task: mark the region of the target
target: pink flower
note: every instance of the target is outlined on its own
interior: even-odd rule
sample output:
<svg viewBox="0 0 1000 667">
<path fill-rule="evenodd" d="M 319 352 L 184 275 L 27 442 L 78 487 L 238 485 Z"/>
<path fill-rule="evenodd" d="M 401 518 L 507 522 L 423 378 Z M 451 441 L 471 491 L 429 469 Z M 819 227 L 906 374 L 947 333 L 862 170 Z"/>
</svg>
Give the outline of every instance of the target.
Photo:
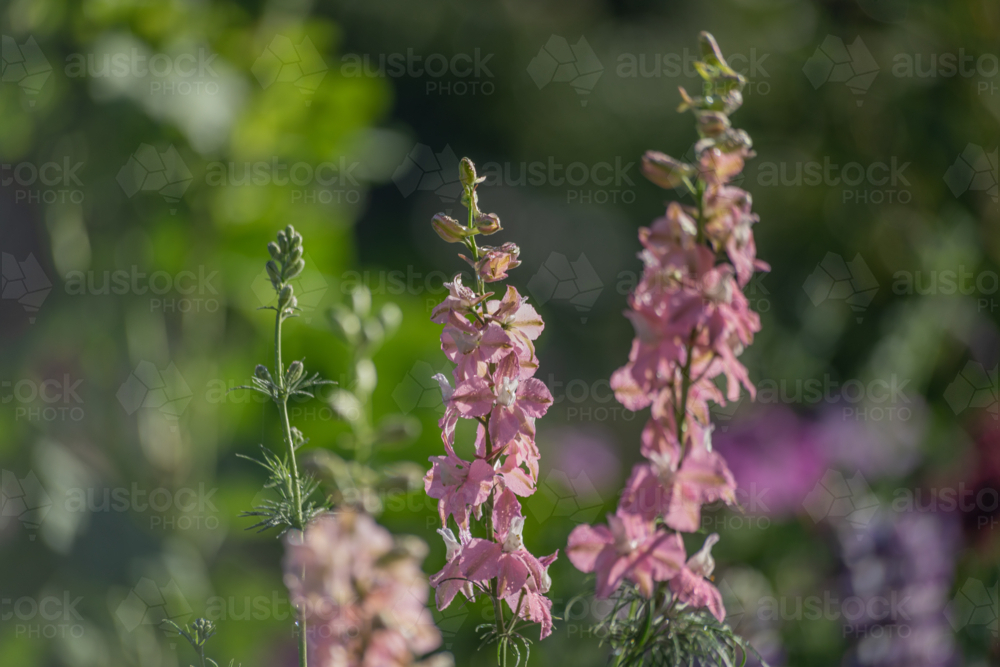
<svg viewBox="0 0 1000 667">
<path fill-rule="evenodd" d="M 527 298 L 521 296 L 513 286 L 509 286 L 502 300 L 490 300 L 485 303 L 487 314 L 492 320 L 497 322 L 511 335 L 520 365 L 521 377 L 529 377 L 533 375 L 538 366 L 533 343 L 540 335 L 544 329 L 544 323 L 535 309 L 527 303 Z"/>
<path fill-rule="evenodd" d="M 547 571 L 548 566 L 525 550 L 522 537 L 524 522 L 519 503 L 509 490 L 504 490 L 496 500 L 493 518 L 496 541 L 474 538 L 463 550 L 461 560 L 462 571 L 471 581 L 485 583 L 497 578 L 498 596 L 504 599 L 516 594 L 530 582 L 536 592 L 541 593 L 547 592 L 551 583 Z M 548 562 L 555 559 L 554 553 Z"/>
<path fill-rule="evenodd" d="M 474 307 L 489 297 L 491 292 L 478 297 L 472 289 L 463 285 L 461 281 L 461 274 L 456 274 L 451 283 L 444 283 L 444 287 L 448 288 L 449 294 L 444 301 L 432 310 L 431 321 L 438 323 L 445 323 L 449 318 L 449 314 L 466 315 L 471 313 Z"/>
<path fill-rule="evenodd" d="M 477 261 L 471 260 L 463 255 L 462 258 L 472 266 L 480 279 L 487 283 L 496 282 L 507 278 L 507 271 L 515 268 L 521 264 L 518 258 L 520 250 L 516 244 L 508 242 L 497 248 L 486 246 L 480 248 L 481 258 Z"/>
<path fill-rule="evenodd" d="M 678 534 L 655 529 L 651 523 L 634 514 L 630 514 L 620 511 L 615 514 L 608 514 L 608 526 L 579 525 L 570 534 L 566 554 L 575 567 L 584 572 L 597 572 L 597 598 L 608 598 L 625 578 L 631 580 L 645 597 L 652 597 L 654 582 L 668 580 L 677 575 L 684 563 L 685 553 L 682 540 Z"/>
<path fill-rule="evenodd" d="M 701 550 L 689 559 L 683 569 L 670 582 L 670 587 L 680 601 L 693 607 L 706 608 L 721 622 L 725 620 L 725 611 L 720 592 L 706 579 L 711 576 L 715 566 L 714 560 L 711 555 L 711 547 L 719 541 L 719 536 L 714 533 L 707 537 Z"/>
<path fill-rule="evenodd" d="M 551 612 L 552 602 L 545 595 L 549 589 L 552 582 L 547 573 L 548 567 L 557 559 L 557 552 L 548 556 L 537 559 L 543 568 L 543 580 L 540 587 L 533 578 L 528 580 L 527 585 L 519 592 L 504 598 L 509 608 L 522 618 L 540 625 L 540 640 L 545 638 L 551 634 L 553 625 Z"/>
<path fill-rule="evenodd" d="M 320 516 L 309 525 L 304 534 L 294 530 L 285 536 L 284 579 L 294 606 L 305 614 L 309 630 L 307 635 L 309 662 L 317 667 L 411 665 L 415 658 L 440 646 L 441 638 L 426 607 L 429 588 L 419 565 L 423 557 L 394 544 L 392 536 L 367 515 L 346 511 Z"/>
<path fill-rule="evenodd" d="M 678 468 L 677 459 L 669 454 L 652 454 L 650 463 L 641 463 L 636 465 L 623 493 L 620 507 L 629 512 L 638 514 L 651 521 L 662 515 L 667 526 L 681 532 L 696 532 L 700 527 L 701 505 L 721 500 L 731 504 L 735 503 L 736 483 L 723 458 L 715 452 L 700 446 L 691 449 Z"/>
<path fill-rule="evenodd" d="M 445 528 L 436 530 L 442 537 L 446 545 L 447 550 L 445 567 L 429 579 L 430 585 L 436 589 L 435 600 L 439 611 L 448 607 L 459 591 L 468 599 L 473 600 L 475 595 L 472 584 L 461 572 L 460 561 L 463 548 L 470 541 L 471 537 L 466 531 L 460 531 L 461 542 L 455 538 L 454 533 L 449 529 Z"/>
<path fill-rule="evenodd" d="M 478 328 L 464 318 L 451 313 L 441 335 L 441 347 L 448 359 L 456 364 L 455 377 L 465 379 L 486 374 L 488 364 L 497 362 L 501 357 L 510 352 L 513 344 L 509 336 L 497 322 L 491 322 L 484 328 Z"/>
<path fill-rule="evenodd" d="M 553 400 L 550 391 L 539 379 L 521 377 L 517 356 L 513 353 L 506 356 L 498 365 L 493 377 L 493 386 L 496 398 L 496 402 L 490 414 L 489 431 L 494 447 L 504 447 L 520 433 L 532 438 L 535 436 L 534 419 L 543 416 Z"/>
<path fill-rule="evenodd" d="M 469 463 L 455 456 L 451 451 L 445 456 L 429 457 L 433 467 L 424 477 L 425 491 L 429 497 L 439 499 L 439 513 L 444 527 L 449 516 L 453 516 L 460 526 L 467 527 L 470 507 L 475 512 L 488 498 L 493 484 L 494 468 L 480 457 Z"/>
</svg>

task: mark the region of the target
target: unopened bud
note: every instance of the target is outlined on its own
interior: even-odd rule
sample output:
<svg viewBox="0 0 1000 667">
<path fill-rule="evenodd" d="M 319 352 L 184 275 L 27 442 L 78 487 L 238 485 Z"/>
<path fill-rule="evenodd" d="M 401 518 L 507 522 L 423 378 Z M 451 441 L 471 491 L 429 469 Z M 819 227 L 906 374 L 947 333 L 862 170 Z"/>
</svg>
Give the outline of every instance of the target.
<svg viewBox="0 0 1000 667">
<path fill-rule="evenodd" d="M 305 259 L 299 258 L 285 268 L 284 280 L 291 280 L 297 277 L 304 270 L 305 264 Z"/>
<path fill-rule="evenodd" d="M 460 242 L 469 236 L 473 235 L 475 231 L 463 225 L 453 218 L 442 213 L 437 213 L 432 220 L 432 226 L 438 235 L 445 241 L 451 243 L 455 243 Z"/>
<path fill-rule="evenodd" d="M 704 137 L 709 137 L 714 138 L 720 136 L 731 127 L 730 119 L 723 113 L 716 111 L 706 111 L 697 114 L 698 131 Z"/>
<path fill-rule="evenodd" d="M 693 176 L 695 172 L 695 167 L 679 161 L 663 153 L 656 151 L 647 151 L 642 158 L 642 171 L 645 177 L 656 185 L 668 189 L 677 187 L 683 182 L 684 178 Z"/>
<path fill-rule="evenodd" d="M 281 252 L 279 246 L 274 242 L 269 242 L 267 247 L 269 252 L 271 256 L 274 260 L 279 260 L 281 257 Z"/>
<path fill-rule="evenodd" d="M 285 374 L 285 379 L 286 385 L 294 384 L 296 382 L 301 378 L 304 372 L 304 366 L 301 361 L 295 359 L 289 366 Z"/>
<path fill-rule="evenodd" d="M 280 290 L 278 298 L 279 308 L 283 308 L 289 305 L 289 303 L 294 297 L 294 291 L 291 285 L 286 285 Z"/>
<path fill-rule="evenodd" d="M 703 60 L 707 63 L 714 66 L 722 68 L 729 68 L 724 58 L 720 48 L 714 36 L 704 31 L 699 34 L 699 44 Z"/>
<path fill-rule="evenodd" d="M 499 218 L 496 214 L 492 213 L 479 215 L 475 221 L 475 227 L 478 232 L 484 235 L 490 235 L 502 230 Z"/>
<path fill-rule="evenodd" d="M 277 235 L 277 240 L 279 248 L 282 253 L 286 253 L 289 248 L 289 240 L 284 231 L 279 231 Z"/>
<path fill-rule="evenodd" d="M 266 366 L 258 364 L 255 369 L 255 376 L 261 380 L 271 382 L 271 377 L 269 371 Z"/>
<path fill-rule="evenodd" d="M 359 285 L 352 290 L 351 297 L 353 309 L 356 314 L 360 317 L 365 317 L 370 313 L 372 302 L 372 297 L 370 289 L 364 285 Z"/>
<path fill-rule="evenodd" d="M 401 324 L 403 317 L 401 309 L 394 303 L 385 303 L 379 312 L 378 317 L 381 322 L 387 336 L 393 335 L 398 329 Z"/>
<path fill-rule="evenodd" d="M 470 158 L 463 157 L 459 166 L 459 180 L 466 189 L 474 187 L 478 183 L 476 169 Z"/>
</svg>

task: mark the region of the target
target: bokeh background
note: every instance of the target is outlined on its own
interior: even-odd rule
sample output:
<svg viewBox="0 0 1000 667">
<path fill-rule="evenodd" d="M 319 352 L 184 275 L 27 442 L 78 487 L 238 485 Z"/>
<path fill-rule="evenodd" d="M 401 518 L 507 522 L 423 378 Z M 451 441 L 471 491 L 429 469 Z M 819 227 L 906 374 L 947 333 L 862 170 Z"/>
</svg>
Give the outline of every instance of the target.
<svg viewBox="0 0 1000 667">
<path fill-rule="evenodd" d="M 621 314 L 639 268 L 636 233 L 674 197 L 640 178 L 637 158 L 650 147 L 682 158 L 696 140 L 690 117 L 675 114 L 679 85 L 695 90 L 696 32 L 710 29 L 749 83 L 736 123 L 753 135 L 757 152 L 741 183 L 756 198 L 758 251 L 773 270 L 747 288 L 764 328 L 744 357 L 760 395 L 718 412 L 715 440 L 740 482 L 743 513 L 720 509 L 706 513 L 705 530 L 721 532 L 716 578 L 734 626 L 774 665 L 998 665 L 1000 434 L 998 427 L 1000 6 L 990 0 L 739 0 L 675 3 L 638 0 L 555 2 L 124 0 L 5 0 L 0 8 L 3 72 L 0 87 L 0 397 L 0 665 L 188 665 L 195 655 L 156 627 L 156 619 L 210 616 L 220 627 L 209 654 L 248 667 L 293 664 L 295 654 L 275 534 L 250 532 L 240 516 L 261 494 L 262 470 L 237 456 L 279 443 L 275 408 L 243 391 L 230 392 L 273 354 L 265 264 L 267 242 L 287 223 L 303 232 L 308 266 L 298 291 L 304 316 L 286 327 L 286 354 L 335 380 L 349 378 L 350 351 L 332 334 L 325 313 L 361 282 L 403 310 L 404 326 L 375 356 L 380 380 L 372 404 L 376 416 L 402 413 L 421 420 L 422 434 L 408 447 L 377 451 L 375 463 L 416 462 L 439 453 L 440 396 L 429 376 L 446 367 L 428 311 L 462 263 L 428 226 L 434 212 L 456 209 L 457 158 L 471 156 L 490 179 L 480 190 L 483 209 L 497 212 L 524 260 L 511 279 L 545 317 L 540 374 L 557 400 L 538 428 L 543 461 L 538 493 L 527 503 L 526 543 L 537 554 L 561 548 L 575 523 L 597 520 L 611 507 L 635 457 L 644 416 L 625 412 L 613 399 L 606 378 L 625 361 L 632 330 Z M 604 665 L 606 652 L 588 629 L 594 610 L 585 604 L 557 623 L 556 635 L 532 648 L 532 664 Z M 428 540 L 427 572 L 436 572 L 445 559 L 433 504 L 417 491 L 384 499 L 383 525 Z M 455 608 L 436 616 L 458 665 L 490 664 L 474 637 L 483 607 Z M 295 405 L 291 416 L 315 450 L 342 451 L 346 427 L 319 398 Z M 591 585 L 562 558 L 552 567 L 556 611 Z"/>
</svg>

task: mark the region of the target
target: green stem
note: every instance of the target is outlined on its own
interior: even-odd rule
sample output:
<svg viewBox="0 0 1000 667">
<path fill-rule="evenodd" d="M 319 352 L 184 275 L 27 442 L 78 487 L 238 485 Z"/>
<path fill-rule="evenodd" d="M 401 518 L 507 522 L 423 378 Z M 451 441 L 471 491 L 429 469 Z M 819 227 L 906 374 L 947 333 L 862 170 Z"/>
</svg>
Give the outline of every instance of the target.
<svg viewBox="0 0 1000 667">
<path fill-rule="evenodd" d="M 288 396 L 286 391 L 282 361 L 282 310 L 279 305 L 275 325 L 275 380 L 279 389 L 278 409 L 281 417 L 284 434 L 288 447 L 291 470 L 291 483 L 295 513 L 296 527 L 304 533 L 305 529 L 301 492 L 301 486 L 297 464 L 294 439 L 292 435 L 287 406 Z M 299 667 L 307 667 L 307 623 L 304 610 L 299 610 L 300 619 L 298 640 L 299 648 Z"/>
</svg>

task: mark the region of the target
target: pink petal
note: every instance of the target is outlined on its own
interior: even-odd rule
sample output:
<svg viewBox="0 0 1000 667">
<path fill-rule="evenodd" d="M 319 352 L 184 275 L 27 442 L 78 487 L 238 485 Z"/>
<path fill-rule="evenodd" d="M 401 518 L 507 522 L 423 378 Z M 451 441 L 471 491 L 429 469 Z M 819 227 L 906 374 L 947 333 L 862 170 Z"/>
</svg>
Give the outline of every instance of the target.
<svg viewBox="0 0 1000 667">
<path fill-rule="evenodd" d="M 502 553 L 502 546 L 498 543 L 474 537 L 464 549 L 459 560 L 462 572 L 470 579 L 477 582 L 484 582 L 494 578 L 499 574 L 499 560 Z"/>
<path fill-rule="evenodd" d="M 613 537 L 610 530 L 605 526 L 593 526 L 582 524 L 575 527 L 569 536 L 566 550 L 567 556 L 573 565 L 582 572 L 589 573 L 594 571 L 597 558 L 603 549 L 613 543 Z"/>
<path fill-rule="evenodd" d="M 493 523 L 496 533 L 498 542 L 505 539 L 512 519 L 518 516 L 522 516 L 521 511 L 521 506 L 513 492 L 509 489 L 504 489 L 495 499 L 493 515 Z"/>
<path fill-rule="evenodd" d="M 529 575 L 529 570 L 523 561 L 515 554 L 511 554 L 503 553 L 499 558 L 498 591 L 500 597 L 506 597 L 520 590 L 525 584 Z"/>
<path fill-rule="evenodd" d="M 482 377 L 472 377 L 457 385 L 452 396 L 452 403 L 462 417 L 482 416 L 489 412 L 493 405 L 495 398 L 487 382 Z"/>
<path fill-rule="evenodd" d="M 530 378 L 521 380 L 517 391 L 517 402 L 527 415 L 536 418 L 543 416 L 553 401 L 551 393 L 545 384 L 536 378 Z"/>
<path fill-rule="evenodd" d="M 489 430 L 494 450 L 507 445 L 517 435 L 521 428 L 521 419 L 519 419 L 518 413 L 523 414 L 521 410 L 513 410 L 502 405 L 496 405 L 493 409 L 490 417 L 489 426 Z"/>
</svg>

